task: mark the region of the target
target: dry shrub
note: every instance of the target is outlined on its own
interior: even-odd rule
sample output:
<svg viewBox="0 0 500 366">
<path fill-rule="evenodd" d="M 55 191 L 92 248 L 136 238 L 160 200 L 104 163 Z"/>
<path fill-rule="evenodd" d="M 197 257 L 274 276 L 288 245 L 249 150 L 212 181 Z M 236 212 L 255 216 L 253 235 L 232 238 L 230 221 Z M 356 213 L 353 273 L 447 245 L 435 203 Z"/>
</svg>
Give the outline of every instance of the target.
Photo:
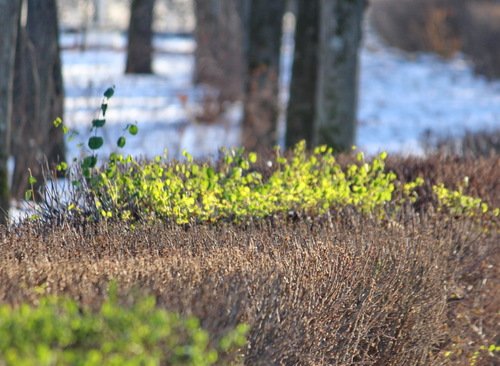
<svg viewBox="0 0 500 366">
<path fill-rule="evenodd" d="M 386 168 L 395 172 L 402 183 L 412 181 L 418 177 L 425 177 L 425 182 L 423 187 L 418 190 L 419 198 L 416 205 L 422 205 L 424 209 L 431 203 L 435 203 L 433 197 L 432 190 L 432 186 L 436 184 L 443 183 L 447 187 L 454 189 L 461 187 L 464 189 L 464 193 L 476 197 L 480 197 L 493 207 L 500 207 L 500 156 L 496 155 L 476 158 L 455 156 L 446 154 L 435 154 L 426 158 L 416 157 L 409 157 L 405 158 L 395 157 L 389 157 L 386 163 Z M 464 181 L 466 176 L 468 179 L 467 187 Z"/>
<path fill-rule="evenodd" d="M 410 52 L 423 51 L 432 51 L 446 57 L 451 56 L 461 49 L 462 41 L 460 37 L 460 29 L 459 20 L 464 0 L 376 0 L 371 3 L 370 20 L 379 34 L 391 45 Z"/>
<path fill-rule="evenodd" d="M 473 2 L 468 5 L 469 10 L 465 19 L 463 27 L 463 34 L 464 44 L 463 51 L 470 56 L 478 72 L 492 78 L 500 78 L 500 72 L 500 3 L 482 2 Z"/>
<path fill-rule="evenodd" d="M 460 268 L 469 264 L 464 254 L 480 263 L 491 241 L 486 234 L 475 234 L 474 227 L 463 222 L 445 221 L 439 218 L 403 213 L 395 221 L 382 223 L 348 210 L 328 217 L 292 222 L 270 220 L 244 227 L 232 225 L 183 227 L 160 225 L 138 225 L 132 230 L 124 224 L 91 226 L 78 228 L 65 227 L 44 231 L 30 225 L 0 233 L 0 301 L 16 304 L 23 301 L 36 302 L 41 286 L 46 293 L 65 294 L 96 308 L 105 295 L 108 282 L 113 278 L 120 286 L 124 301 L 129 301 L 131 293 L 148 293 L 156 296 L 160 305 L 171 310 L 200 317 L 203 325 L 216 335 L 240 322 L 248 322 L 252 327 L 244 360 L 246 365 L 353 365 L 430 365 L 439 363 L 440 350 L 469 329 L 459 320 L 460 334 L 449 328 L 447 317 L 465 311 L 459 305 L 449 306 L 447 299 L 462 288 Z M 472 273 L 466 280 L 476 284 L 484 273 L 467 266 Z M 498 306 L 491 301 L 485 311 L 498 315 Z M 489 328 L 483 332 L 489 336 L 493 330 Z M 474 291 L 482 292 L 483 288 L 475 286 Z M 479 296 L 472 301 L 487 301 Z"/>
<path fill-rule="evenodd" d="M 457 51 L 461 51 L 470 57 L 478 72 L 492 78 L 500 78 L 500 47 L 498 41 L 500 34 L 500 3 L 489 0 L 373 0 L 370 14 L 370 19 L 379 35 L 390 45 L 410 52 L 425 51 L 435 52 L 442 56 L 447 57 L 453 56 Z"/>
<path fill-rule="evenodd" d="M 424 136 L 426 140 L 423 144 L 425 150 L 427 154 L 436 152 L 452 156 L 460 156 L 474 159 L 485 155 L 486 157 L 500 154 L 500 130 L 489 131 L 467 132 L 465 135 L 458 138 L 450 137 L 442 137 L 436 136 L 429 132 Z"/>
</svg>

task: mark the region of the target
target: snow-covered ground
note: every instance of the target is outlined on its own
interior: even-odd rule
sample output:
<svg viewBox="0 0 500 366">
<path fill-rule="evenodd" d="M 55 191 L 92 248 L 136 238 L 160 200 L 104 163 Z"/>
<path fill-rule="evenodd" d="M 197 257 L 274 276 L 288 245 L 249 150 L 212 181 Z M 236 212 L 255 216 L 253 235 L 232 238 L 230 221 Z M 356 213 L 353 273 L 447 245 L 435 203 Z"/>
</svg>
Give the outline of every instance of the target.
<svg viewBox="0 0 500 366">
<path fill-rule="evenodd" d="M 149 157 L 160 154 L 166 149 L 175 157 L 183 148 L 197 156 L 214 155 L 220 146 L 233 146 L 239 144 L 239 118 L 241 111 L 238 105 L 232 108 L 222 123 L 209 125 L 195 123 L 191 117 L 202 92 L 192 86 L 193 57 L 194 41 L 189 38 L 157 36 L 154 41 L 156 51 L 153 66 L 155 75 L 124 75 L 125 55 L 125 38 L 123 33 L 90 33 L 87 38 L 89 48 L 82 52 L 77 46 L 82 38 L 74 34 L 63 34 L 61 42 L 66 96 L 65 123 L 80 132 L 82 138 L 88 135 L 89 123 L 97 114 L 103 90 L 112 85 L 116 86 L 115 96 L 110 103 L 105 134 L 109 142 L 103 153 L 114 150 L 114 143 L 128 123 L 138 122 L 141 133 L 128 139 L 125 152 Z M 448 61 L 429 54 L 411 56 L 385 46 L 374 35 L 367 35 L 361 53 L 357 146 L 370 154 L 383 150 L 396 153 L 422 154 L 421 142 L 423 133 L 428 132 L 442 136 L 458 136 L 467 131 L 500 129 L 500 81 L 490 82 L 474 74 L 469 64 L 461 56 Z M 283 49 L 284 91 L 289 80 L 291 55 L 293 48 L 289 41 Z M 75 143 L 68 143 L 70 156 L 77 156 L 79 151 Z M 181 95 L 187 96 L 187 107 L 180 102 Z"/>
</svg>

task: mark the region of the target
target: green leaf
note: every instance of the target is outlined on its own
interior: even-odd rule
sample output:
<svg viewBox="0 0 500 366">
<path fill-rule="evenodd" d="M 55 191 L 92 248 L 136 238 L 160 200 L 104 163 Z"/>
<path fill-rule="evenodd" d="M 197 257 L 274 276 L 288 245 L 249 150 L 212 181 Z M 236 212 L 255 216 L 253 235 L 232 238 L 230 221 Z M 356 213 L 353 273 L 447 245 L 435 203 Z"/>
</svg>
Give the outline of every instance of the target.
<svg viewBox="0 0 500 366">
<path fill-rule="evenodd" d="M 123 148 L 125 146 L 126 142 L 126 140 L 124 136 L 121 136 L 117 141 L 117 146 L 121 148 Z"/>
<path fill-rule="evenodd" d="M 96 166 L 97 162 L 97 157 L 94 155 L 90 156 L 85 157 L 82 163 L 82 168 L 93 168 Z"/>
<path fill-rule="evenodd" d="M 97 149 L 101 148 L 104 142 L 102 137 L 98 136 L 94 136 L 90 138 L 89 137 L 88 144 L 89 148 L 93 150 L 97 150 Z"/>
<path fill-rule="evenodd" d="M 251 152 L 248 156 L 248 158 L 250 162 L 250 163 L 255 164 L 257 160 L 257 154 L 253 152 Z"/>
<path fill-rule="evenodd" d="M 108 98 L 109 100 L 114 94 L 114 85 L 113 87 L 109 87 L 104 93 L 104 97 Z"/>
<path fill-rule="evenodd" d="M 56 128 L 60 126 L 62 123 L 62 119 L 59 117 L 57 117 L 53 122 L 53 126 Z"/>
<path fill-rule="evenodd" d="M 65 162 L 63 162 L 59 163 L 56 167 L 56 170 L 59 171 L 63 171 L 67 170 L 68 166 L 69 165 Z"/>
<path fill-rule="evenodd" d="M 31 185 L 33 185 L 37 183 L 37 179 L 30 174 L 29 178 L 28 179 L 28 183 Z"/>
<path fill-rule="evenodd" d="M 32 190 L 27 190 L 25 193 L 25 200 L 27 201 L 31 200 L 32 196 Z"/>
<path fill-rule="evenodd" d="M 103 116 L 106 114 L 107 109 L 108 105 L 107 103 L 103 103 L 102 105 L 101 103 L 101 109 Z"/>
<path fill-rule="evenodd" d="M 106 120 L 104 119 L 94 119 L 92 122 L 92 126 L 97 128 L 98 127 L 103 127 L 105 124 Z"/>
<path fill-rule="evenodd" d="M 139 130 L 137 125 L 129 125 L 128 128 L 128 132 L 132 135 L 137 135 L 137 134 Z"/>
</svg>

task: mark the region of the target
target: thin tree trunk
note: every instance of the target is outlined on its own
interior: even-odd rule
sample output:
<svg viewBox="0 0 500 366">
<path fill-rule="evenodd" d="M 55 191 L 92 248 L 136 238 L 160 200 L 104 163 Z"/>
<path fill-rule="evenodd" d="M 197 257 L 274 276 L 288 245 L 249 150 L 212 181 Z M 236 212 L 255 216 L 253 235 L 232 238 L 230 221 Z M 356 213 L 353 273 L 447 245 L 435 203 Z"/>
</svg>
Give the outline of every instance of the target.
<svg viewBox="0 0 500 366">
<path fill-rule="evenodd" d="M 153 29 L 152 31 L 155 0 L 132 0 L 129 27 L 128 36 L 127 59 L 125 72 L 135 74 L 152 74 L 152 58 L 153 50 L 152 41 Z"/>
<path fill-rule="evenodd" d="M 45 142 L 45 135 L 39 128 L 35 128 L 34 124 L 40 121 L 40 85 L 37 68 L 35 51 L 24 27 L 19 27 L 15 60 L 15 68 L 13 106 L 11 124 L 12 128 L 11 139 L 12 154 L 15 160 L 15 165 L 12 180 L 11 195 L 17 199 L 23 199 L 25 192 L 28 188 L 29 168 L 34 176 L 40 178 L 42 174 L 40 161 L 44 160 L 43 146 Z"/>
<path fill-rule="evenodd" d="M 57 6 L 55 0 L 28 0 L 27 32 L 29 38 L 33 45 L 36 57 L 36 63 L 40 87 L 40 118 L 29 126 L 34 136 L 45 135 L 41 148 L 50 166 L 54 166 L 58 162 L 65 160 L 65 150 L 64 137 L 61 129 L 56 129 L 53 125 L 53 121 L 58 117 L 63 118 L 64 104 L 64 90 L 60 54 Z"/>
<path fill-rule="evenodd" d="M 205 84 L 216 89 L 219 94 L 218 102 L 241 100 L 243 92 L 244 67 L 243 50 L 243 21 L 241 17 L 240 0 L 196 0 L 194 5 L 197 24 L 195 31 L 196 46 L 195 55 L 195 67 L 194 80 L 195 84 Z"/>
<path fill-rule="evenodd" d="M 367 0 L 321 0 L 320 27 L 319 63 L 317 93 L 314 144 L 319 145 L 325 144 L 331 146 L 337 151 L 345 151 L 351 148 L 355 140 L 356 118 L 358 83 L 358 54 L 362 33 L 362 19 Z"/>
<path fill-rule="evenodd" d="M 320 0 L 298 0 L 295 36 L 295 43 L 294 56 L 290 89 L 290 96 L 288 105 L 285 144 L 288 149 L 301 140 L 305 140 L 308 147 L 312 147 L 314 131 L 314 122 L 316 115 L 316 100 L 318 57 L 319 33 Z"/>
<path fill-rule="evenodd" d="M 279 113 L 279 82 L 280 56 L 282 32 L 282 20 L 286 4 L 286 0 L 253 0 L 250 4 L 247 28 L 247 68 L 246 93 L 242 131 L 242 142 L 245 148 L 262 153 L 268 152 L 277 142 L 277 124 Z"/>
<path fill-rule="evenodd" d="M 9 203 L 10 197 L 9 193 L 8 170 L 7 164 L 10 151 L 10 124 L 12 105 L 12 91 L 14 75 L 14 69 L 16 42 L 21 1 L 19 0 L 0 0 L 0 224 L 6 224 L 8 220 Z"/>
</svg>

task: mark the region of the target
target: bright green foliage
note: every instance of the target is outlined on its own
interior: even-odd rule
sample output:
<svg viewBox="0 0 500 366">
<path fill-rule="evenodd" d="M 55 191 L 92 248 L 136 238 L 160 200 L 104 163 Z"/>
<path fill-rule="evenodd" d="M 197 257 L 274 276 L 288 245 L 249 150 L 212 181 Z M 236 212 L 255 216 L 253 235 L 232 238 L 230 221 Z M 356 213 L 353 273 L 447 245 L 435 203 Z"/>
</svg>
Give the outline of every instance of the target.
<svg viewBox="0 0 500 366">
<path fill-rule="evenodd" d="M 415 202 L 418 197 L 415 189 L 425 183 L 422 177 L 402 185 L 397 184 L 395 174 L 384 169 L 387 153 L 383 152 L 370 162 L 365 161 L 363 154 L 358 152 L 356 163 L 343 168 L 336 161 L 331 148 L 321 145 L 308 154 L 304 142 L 297 144 L 288 158 L 282 157 L 278 148 L 273 159 L 268 163 L 274 171 L 265 179 L 255 166 L 259 157 L 254 152 L 246 153 L 241 149 L 224 151 L 221 159 L 216 166 L 206 163 L 196 163 L 188 153 L 183 153 L 185 160 L 181 162 L 169 162 L 167 156 L 157 157 L 152 161 L 140 162 L 130 156 L 111 154 L 100 169 L 97 163 L 97 152 L 105 141 L 98 134 L 99 129 L 104 127 L 108 102 L 114 93 L 114 87 L 106 89 L 98 119 L 92 120 L 91 131 L 94 135 L 89 138 L 87 146 L 92 150 L 80 162 L 81 173 L 72 176 L 66 165 L 58 167 L 69 174 L 74 187 L 87 198 L 84 202 L 93 202 L 97 217 L 91 215 L 93 219 L 104 219 L 128 220 L 132 218 L 169 220 L 179 224 L 198 222 L 214 222 L 222 220 L 240 221 L 250 218 L 261 218 L 280 213 L 298 212 L 313 215 L 325 213 L 338 207 L 353 206 L 365 213 L 383 216 L 383 206 L 391 201 L 397 206 L 407 202 Z M 487 212 L 498 216 L 498 209 L 491 211 L 481 199 L 463 195 L 462 190 L 452 191 L 441 185 L 432 187 L 439 201 L 439 209 L 447 209 L 451 214 L 473 216 Z M 128 124 L 123 130 L 133 136 L 139 132 L 137 124 Z M 84 211 L 78 202 L 70 202 L 66 208 L 70 211 Z M 122 135 L 115 144 L 120 148 L 124 148 L 127 139 Z M 54 122 L 57 126 L 63 123 L 59 120 Z"/>
<path fill-rule="evenodd" d="M 257 218 L 290 211 L 320 214 L 338 206 L 355 206 L 365 212 L 373 212 L 391 200 L 394 189 L 395 174 L 384 170 L 384 156 L 377 157 L 370 163 L 365 162 L 362 154 L 357 155 L 359 162 L 344 169 L 336 162 L 332 150 L 324 146 L 318 148 L 311 154 L 306 153 L 304 143 L 300 143 L 294 148 L 292 156 L 288 159 L 282 158 L 277 150 L 275 160 L 268 162 L 276 168 L 267 180 L 254 167 L 258 157 L 255 153 L 245 154 L 242 149 L 226 151 L 217 168 L 207 163 L 196 163 L 189 154 L 184 153 L 185 161 L 170 163 L 158 156 L 153 162 L 138 162 L 133 158 L 112 154 L 105 168 L 96 172 L 90 181 L 96 205 L 103 217 L 129 218 L 133 213 L 143 218 L 155 218 L 168 219 L 180 224 L 194 222 L 212 222 L 225 219 L 236 220 L 251 217 Z"/>
<path fill-rule="evenodd" d="M 247 325 L 241 325 L 226 334 L 215 347 L 211 346 L 210 335 L 200 327 L 199 321 L 195 318 L 184 318 L 156 307 L 154 298 L 150 297 L 143 298 L 130 307 L 120 306 L 114 295 L 110 295 L 97 313 L 79 307 L 77 303 L 69 299 L 51 296 L 40 299 L 39 304 L 35 307 L 24 304 L 14 308 L 4 305 L 0 307 L 0 365 L 30 366 L 59 365 L 161 365 L 159 364 L 201 366 L 214 364 L 222 353 L 239 357 L 238 351 L 246 342 Z"/>
<path fill-rule="evenodd" d="M 499 209 L 497 208 L 492 211 L 482 199 L 465 195 L 461 186 L 458 190 L 451 190 L 447 188 L 442 184 L 440 184 L 433 186 L 433 190 L 437 197 L 441 205 L 441 209 L 445 209 L 449 211 L 450 214 L 460 216 L 467 216 L 469 217 L 480 216 L 488 213 L 494 216 L 499 216 Z"/>
</svg>

